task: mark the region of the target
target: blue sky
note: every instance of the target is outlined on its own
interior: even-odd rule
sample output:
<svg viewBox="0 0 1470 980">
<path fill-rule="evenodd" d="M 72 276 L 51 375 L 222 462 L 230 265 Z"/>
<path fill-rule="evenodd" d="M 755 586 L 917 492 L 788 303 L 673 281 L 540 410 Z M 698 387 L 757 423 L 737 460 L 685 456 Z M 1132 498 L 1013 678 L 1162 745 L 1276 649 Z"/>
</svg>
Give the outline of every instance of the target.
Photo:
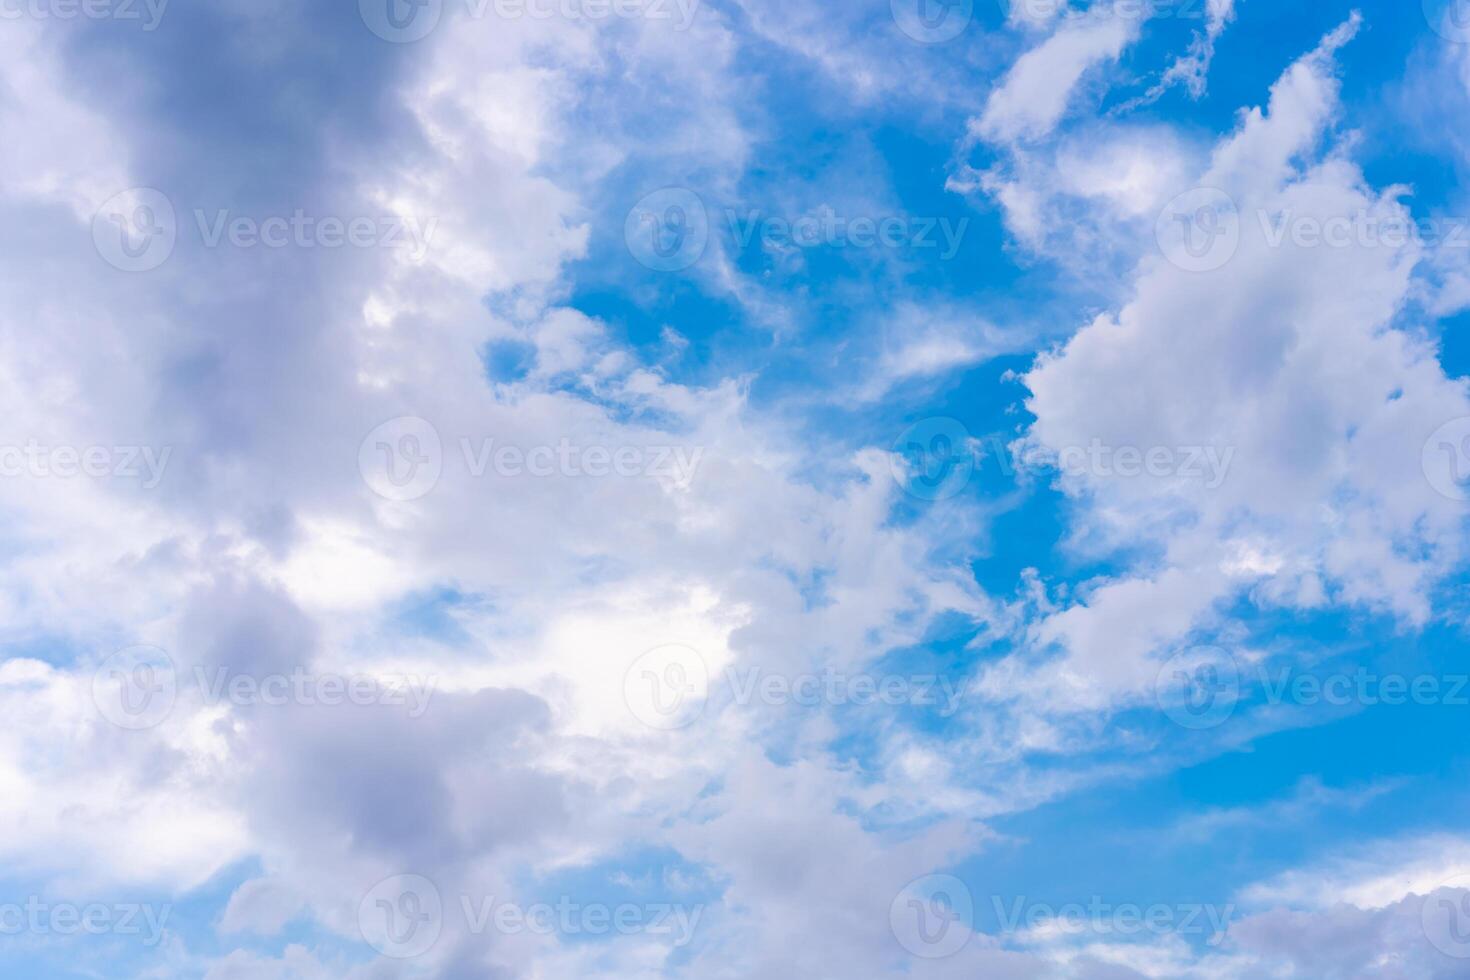
<svg viewBox="0 0 1470 980">
<path fill-rule="evenodd" d="M 1470 978 L 1467 513 L 1470 490 L 1469 198 L 1470 10 L 1462 0 L 1272 4 L 1259 0 L 786 0 L 365 0 L 327 5 L 31 0 L 0 9 L 6 275 L 0 285 L 0 645 L 0 974 L 44 980 L 457 980 L 461 978 Z"/>
</svg>

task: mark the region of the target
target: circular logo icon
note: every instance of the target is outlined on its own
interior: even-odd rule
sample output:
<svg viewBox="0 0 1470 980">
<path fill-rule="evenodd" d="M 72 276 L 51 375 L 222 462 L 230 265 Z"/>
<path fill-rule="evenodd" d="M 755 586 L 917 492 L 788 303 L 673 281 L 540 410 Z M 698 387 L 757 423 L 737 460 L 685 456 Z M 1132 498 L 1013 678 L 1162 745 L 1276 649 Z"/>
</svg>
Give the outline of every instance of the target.
<svg viewBox="0 0 1470 980">
<path fill-rule="evenodd" d="M 93 674 L 92 693 L 95 705 L 104 718 L 118 727 L 130 730 L 142 730 L 154 727 L 166 719 L 173 710 L 177 694 L 177 677 L 174 663 L 165 651 L 151 646 L 134 646 L 119 651 L 106 658 Z"/>
<path fill-rule="evenodd" d="M 1462 874 L 1443 881 L 1425 898 L 1421 911 L 1422 926 L 1429 941 L 1437 950 L 1452 958 L 1470 959 L 1470 874 Z"/>
<path fill-rule="evenodd" d="M 973 0 L 891 0 L 891 10 L 893 18 L 902 32 L 915 41 L 928 44 L 936 44 L 952 40 L 964 32 L 973 17 L 974 9 Z"/>
<path fill-rule="evenodd" d="M 921 499 L 935 501 L 953 497 L 963 490 L 972 476 L 976 463 L 972 437 L 964 425 L 954 418 L 927 418 L 909 427 L 894 444 L 890 462 L 895 479 L 907 493 Z"/>
<path fill-rule="evenodd" d="M 1422 453 L 1422 469 L 1431 486 L 1444 497 L 1460 501 L 1470 500 L 1470 416 L 1451 421 L 1437 429 L 1425 443 Z"/>
<path fill-rule="evenodd" d="M 402 502 L 421 498 L 433 490 L 442 475 L 443 459 L 441 441 L 436 429 L 423 418 L 405 416 L 390 420 L 377 427 L 365 438 L 360 447 L 358 463 L 361 475 L 370 489 L 386 499 Z"/>
<path fill-rule="evenodd" d="M 695 264 L 703 255 L 708 245 L 709 231 L 708 213 L 701 198 L 690 189 L 674 187 L 659 190 L 645 196 L 629 211 L 625 223 L 625 239 L 628 249 L 635 259 L 648 268 L 664 272 L 681 271 Z"/>
<path fill-rule="evenodd" d="M 1461 44 L 1470 44 L 1470 0 L 1423 0 L 1424 10 L 1430 27 L 1437 33 L 1448 40 Z"/>
<path fill-rule="evenodd" d="M 1232 715 L 1240 695 L 1240 674 L 1235 658 L 1228 651 L 1213 647 L 1196 647 L 1175 653 L 1158 672 L 1155 683 L 1156 701 L 1165 714 L 1182 727 L 1199 730 L 1217 727 Z"/>
<path fill-rule="evenodd" d="M 414 958 L 426 952 L 437 942 L 443 927 L 442 901 L 439 891 L 429 879 L 416 874 L 403 874 L 387 878 L 375 885 L 361 901 L 358 912 L 359 929 L 364 939 L 381 954 L 398 959 Z"/>
<path fill-rule="evenodd" d="M 411 43 L 422 39 L 432 32 L 438 24 L 443 12 L 443 0 L 359 0 L 359 9 L 362 20 L 373 33 L 384 40 L 395 43 Z"/>
<path fill-rule="evenodd" d="M 1197 188 L 1176 197 L 1165 206 L 1156 222 L 1156 239 L 1163 254 L 1174 265 L 1189 272 L 1209 272 L 1225 266 L 1235 255 L 1240 243 L 1241 227 L 1239 212 L 1233 200 L 1223 191 L 1212 188 Z"/>
<path fill-rule="evenodd" d="M 890 925 L 893 935 L 904 949 L 914 956 L 926 959 L 939 959 L 955 955 L 968 943 L 972 935 L 973 898 L 969 889 L 959 878 L 949 875 L 932 874 L 917 879 L 904 888 L 890 905 Z"/>
<path fill-rule="evenodd" d="M 144 187 L 125 190 L 108 199 L 95 213 L 92 223 L 92 234 L 96 251 L 109 264 L 124 272 L 145 272 L 158 268 L 171 256 L 177 241 L 177 220 L 172 202 L 161 191 Z"/>
<path fill-rule="evenodd" d="M 680 644 L 668 644 L 645 652 L 632 663 L 624 677 L 624 700 L 629 710 L 638 720 L 655 729 L 673 730 L 689 726 L 702 715 L 708 695 L 709 680 L 707 666 L 698 651 Z"/>
</svg>

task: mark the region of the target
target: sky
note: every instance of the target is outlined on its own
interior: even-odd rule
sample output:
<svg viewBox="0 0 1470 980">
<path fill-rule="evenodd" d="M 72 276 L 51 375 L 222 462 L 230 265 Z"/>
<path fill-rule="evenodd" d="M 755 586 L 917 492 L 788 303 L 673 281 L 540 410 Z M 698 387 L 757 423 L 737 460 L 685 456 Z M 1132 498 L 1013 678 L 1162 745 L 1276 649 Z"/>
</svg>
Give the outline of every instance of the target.
<svg viewBox="0 0 1470 980">
<path fill-rule="evenodd" d="M 862 978 L 1470 978 L 1470 193 L 1470 4 L 1463 0 L 331 0 L 0 0 L 0 976 L 40 980 L 848 980 Z"/>
</svg>

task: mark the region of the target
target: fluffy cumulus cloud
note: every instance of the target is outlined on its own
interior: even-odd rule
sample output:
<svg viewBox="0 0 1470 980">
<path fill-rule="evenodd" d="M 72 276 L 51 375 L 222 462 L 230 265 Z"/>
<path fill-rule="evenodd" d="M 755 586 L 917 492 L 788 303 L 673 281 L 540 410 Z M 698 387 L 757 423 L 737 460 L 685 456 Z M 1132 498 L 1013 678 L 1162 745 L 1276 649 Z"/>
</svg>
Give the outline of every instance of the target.
<svg viewBox="0 0 1470 980">
<path fill-rule="evenodd" d="M 1368 164 L 1344 94 L 1344 54 L 1365 23 L 1353 12 L 1216 130 L 1159 108 L 1204 102 L 1219 40 L 1249 9 L 1213 0 L 1144 97 L 1127 59 L 1169 25 L 1118 6 L 934 4 L 460 3 L 312 6 L 230 2 L 207 6 L 28 7 L 0 31 L 4 181 L 5 269 L 0 288 L 0 608 L 5 614 L 0 670 L 0 960 L 26 976 L 313 980 L 317 978 L 1455 976 L 1470 861 L 1460 828 L 1388 827 L 1340 859 L 1258 866 L 1251 880 L 1209 875 L 1215 932 L 1120 929 L 1117 911 L 1014 919 L 1057 882 L 1003 883 L 1016 854 L 1077 833 L 1029 816 L 1297 726 L 1263 712 L 1184 749 L 1148 723 L 1165 661 L 1207 636 L 1243 671 L 1287 656 L 1251 631 L 1267 617 L 1360 616 L 1389 638 L 1446 628 L 1465 535 L 1463 502 L 1427 462 L 1470 413 L 1470 392 L 1444 363 L 1435 317 L 1452 315 L 1461 268 L 1446 243 L 1359 233 L 1413 223 L 1416 190 Z M 1372 805 L 1393 790 L 1336 791 L 1309 779 L 1300 799 L 1209 810 L 1169 838 L 1221 835 Z M 735 204 L 750 221 L 823 216 L 820 242 L 739 236 Z M 67 929 L 58 907 L 104 926 Z"/>
</svg>

